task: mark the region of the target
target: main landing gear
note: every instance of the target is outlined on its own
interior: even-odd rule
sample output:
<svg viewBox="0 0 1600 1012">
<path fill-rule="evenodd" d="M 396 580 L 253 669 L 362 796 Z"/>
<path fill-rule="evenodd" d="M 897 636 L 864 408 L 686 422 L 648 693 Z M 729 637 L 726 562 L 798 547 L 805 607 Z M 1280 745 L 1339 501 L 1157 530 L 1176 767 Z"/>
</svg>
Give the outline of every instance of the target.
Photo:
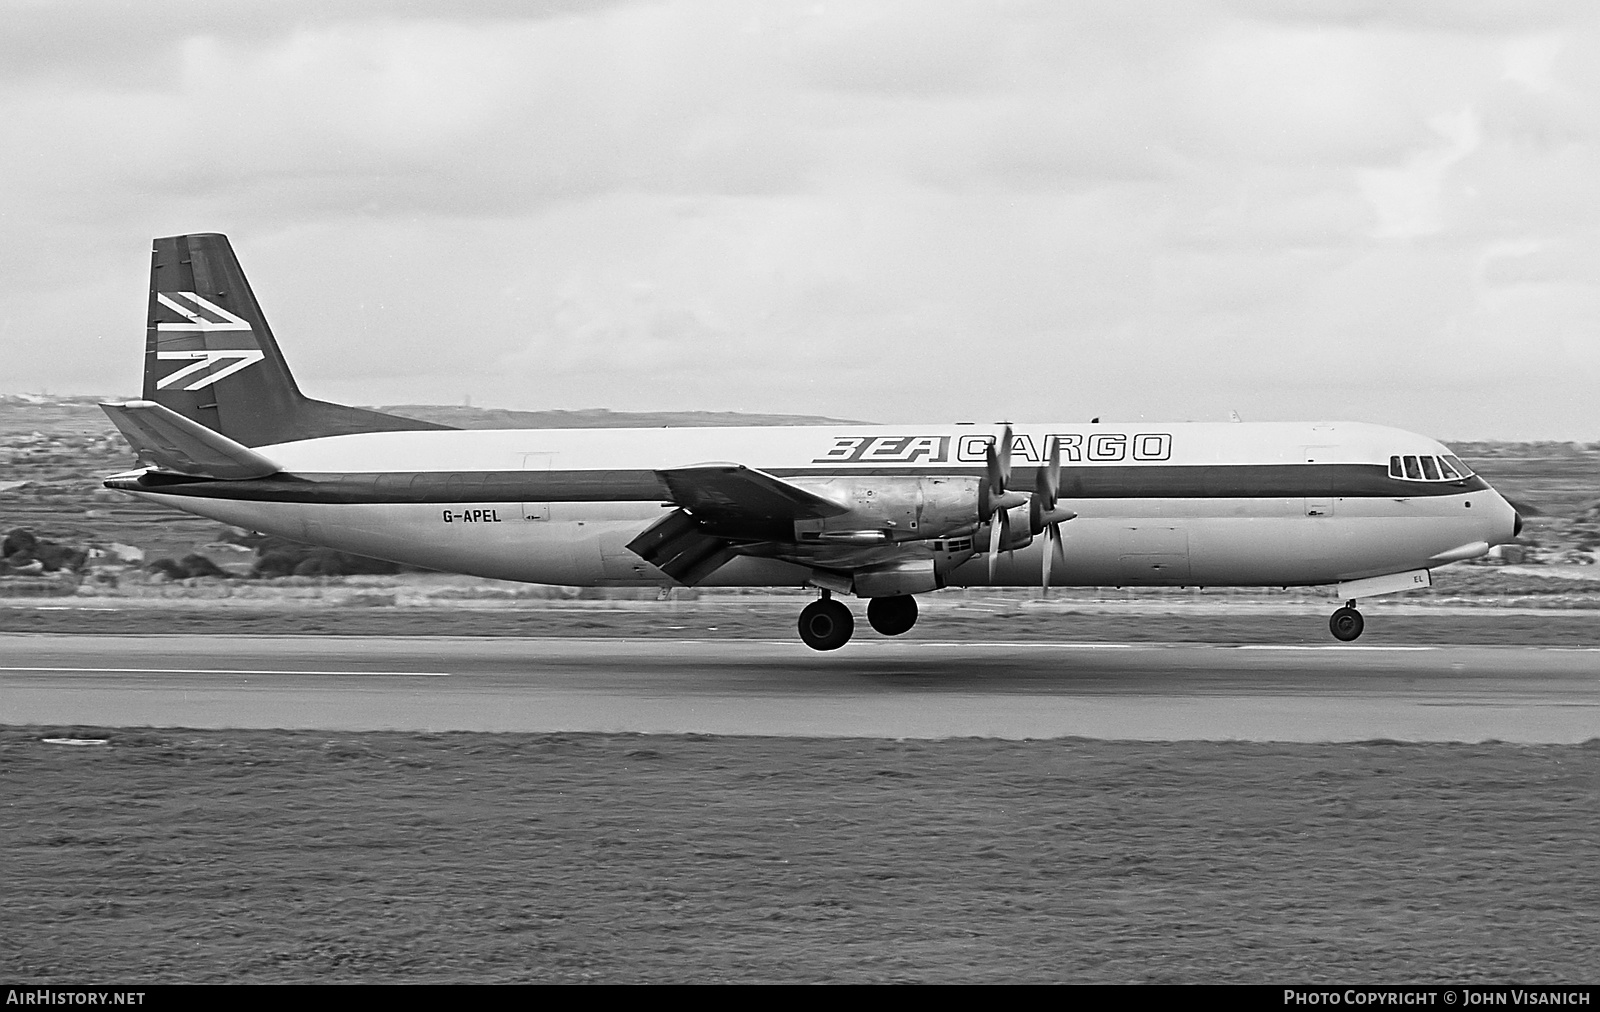
<svg viewBox="0 0 1600 1012">
<path fill-rule="evenodd" d="M 1352 599 L 1344 606 L 1336 610 L 1330 618 L 1329 625 L 1332 635 L 1340 641 L 1349 642 L 1361 637 L 1364 627 L 1364 619 L 1355 606 L 1356 602 Z"/>
<path fill-rule="evenodd" d="M 799 635 L 807 646 L 820 651 L 837 649 L 849 641 L 854 631 L 854 618 L 849 608 L 824 591 L 824 597 L 812 603 L 802 610 L 798 623 Z"/>
<path fill-rule="evenodd" d="M 881 634 L 888 636 L 900 635 L 910 630 L 918 619 L 918 607 L 915 597 L 910 594 L 890 597 L 874 598 L 869 600 L 867 607 L 867 617 L 872 628 Z"/>
<path fill-rule="evenodd" d="M 854 618 L 848 607 L 824 591 L 823 597 L 807 606 L 800 614 L 798 628 L 801 639 L 809 647 L 821 651 L 838 649 L 848 642 L 854 631 Z M 909 594 L 870 599 L 867 606 L 867 617 L 872 628 L 883 635 L 892 636 L 903 634 L 913 628 L 918 616 L 918 607 L 915 598 Z"/>
</svg>

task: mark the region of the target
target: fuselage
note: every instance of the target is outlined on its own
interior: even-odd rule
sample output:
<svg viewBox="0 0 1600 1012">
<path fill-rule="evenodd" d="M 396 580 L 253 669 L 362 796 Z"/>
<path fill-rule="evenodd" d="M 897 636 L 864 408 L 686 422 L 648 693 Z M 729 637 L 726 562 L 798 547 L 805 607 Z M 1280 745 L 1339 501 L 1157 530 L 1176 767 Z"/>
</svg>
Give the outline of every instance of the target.
<svg viewBox="0 0 1600 1012">
<path fill-rule="evenodd" d="M 673 581 L 626 546 L 675 506 L 657 471 L 715 461 L 735 462 L 822 493 L 845 480 L 857 491 L 946 478 L 982 478 L 993 426 L 837 425 L 796 427 L 401 431 L 332 436 L 256 447 L 283 471 L 255 480 L 221 481 L 167 474 L 121 475 L 107 483 L 147 499 L 231 525 L 421 567 L 508 580 L 581 586 L 664 586 Z M 1061 443 L 1060 501 L 1077 515 L 1062 525 L 1063 550 L 1049 577 L 1052 585 L 1319 585 L 1424 569 L 1479 555 L 1516 535 L 1516 511 L 1482 479 L 1472 475 L 1437 441 L 1397 429 L 1361 423 L 1018 424 L 1014 426 L 1011 488 L 1031 489 L 1050 435 Z M 907 542 L 899 550 L 936 561 L 941 586 L 1039 585 L 1041 542 L 1000 555 L 993 575 L 971 528 Z M 802 586 L 813 580 L 812 559 L 742 554 L 705 578 L 705 586 Z M 849 569 L 848 549 L 837 549 L 826 565 Z"/>
</svg>

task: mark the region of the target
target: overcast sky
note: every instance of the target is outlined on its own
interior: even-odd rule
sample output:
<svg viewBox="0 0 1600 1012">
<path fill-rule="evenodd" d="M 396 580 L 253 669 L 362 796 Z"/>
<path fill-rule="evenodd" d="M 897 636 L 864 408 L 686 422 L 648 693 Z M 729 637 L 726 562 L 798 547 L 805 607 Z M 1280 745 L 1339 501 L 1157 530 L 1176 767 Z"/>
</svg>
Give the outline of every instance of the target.
<svg viewBox="0 0 1600 1012">
<path fill-rule="evenodd" d="M 138 392 L 150 238 L 192 230 L 228 233 L 304 390 L 358 404 L 428 402 L 508 407 L 782 411 L 887 421 L 1088 420 L 1356 419 L 1397 425 L 1443 438 L 1600 438 L 1600 3 L 1274 0 L 1033 3 L 877 2 L 449 3 L 0 0 L 0 390 L 127 395 Z"/>
</svg>

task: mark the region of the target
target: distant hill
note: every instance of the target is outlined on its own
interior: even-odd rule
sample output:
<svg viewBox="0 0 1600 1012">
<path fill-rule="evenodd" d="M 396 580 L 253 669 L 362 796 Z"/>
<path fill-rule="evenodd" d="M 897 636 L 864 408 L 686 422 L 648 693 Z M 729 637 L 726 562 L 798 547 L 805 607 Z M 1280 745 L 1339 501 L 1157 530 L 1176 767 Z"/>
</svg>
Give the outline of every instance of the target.
<svg viewBox="0 0 1600 1012">
<path fill-rule="evenodd" d="M 411 418 L 445 424 L 465 429 L 634 428 L 713 426 L 718 427 L 865 424 L 859 421 L 820 416 L 696 411 L 672 412 L 620 412 L 603 409 L 532 411 L 445 405 L 401 405 L 377 407 L 382 411 Z M 72 396 L 0 394 L 0 440 L 15 433 L 80 434 L 115 431 L 97 403 L 130 399 L 126 397 Z"/>
<path fill-rule="evenodd" d="M 428 405 L 396 405 L 377 408 L 387 413 L 469 429 L 619 428 L 773 426 L 865 424 L 860 422 L 819 416 L 696 411 L 670 412 L 617 412 L 605 409 L 530 411 L 462 406 Z"/>
</svg>

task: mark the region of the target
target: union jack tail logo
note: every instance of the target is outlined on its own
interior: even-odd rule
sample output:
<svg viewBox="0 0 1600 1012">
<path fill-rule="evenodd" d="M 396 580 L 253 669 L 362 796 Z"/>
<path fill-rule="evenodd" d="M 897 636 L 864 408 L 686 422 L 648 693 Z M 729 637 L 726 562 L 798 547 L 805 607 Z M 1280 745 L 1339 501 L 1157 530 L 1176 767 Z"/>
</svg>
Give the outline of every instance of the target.
<svg viewBox="0 0 1600 1012">
<path fill-rule="evenodd" d="M 182 390 L 193 391 L 207 387 L 264 359 L 264 352 L 257 348 L 157 351 L 157 360 L 189 362 L 159 380 L 156 389 L 169 389 L 188 381 Z M 192 292 L 156 293 L 159 303 L 184 318 L 184 322 L 157 322 L 157 332 L 218 333 L 242 333 L 253 344 L 253 332 L 249 322 Z"/>
<path fill-rule="evenodd" d="M 243 319 L 192 292 L 172 292 L 168 293 L 157 293 L 157 300 L 163 305 L 185 318 L 186 322 L 160 322 L 155 326 L 158 331 L 210 332 L 219 331 L 251 331 L 251 325 Z"/>
</svg>

